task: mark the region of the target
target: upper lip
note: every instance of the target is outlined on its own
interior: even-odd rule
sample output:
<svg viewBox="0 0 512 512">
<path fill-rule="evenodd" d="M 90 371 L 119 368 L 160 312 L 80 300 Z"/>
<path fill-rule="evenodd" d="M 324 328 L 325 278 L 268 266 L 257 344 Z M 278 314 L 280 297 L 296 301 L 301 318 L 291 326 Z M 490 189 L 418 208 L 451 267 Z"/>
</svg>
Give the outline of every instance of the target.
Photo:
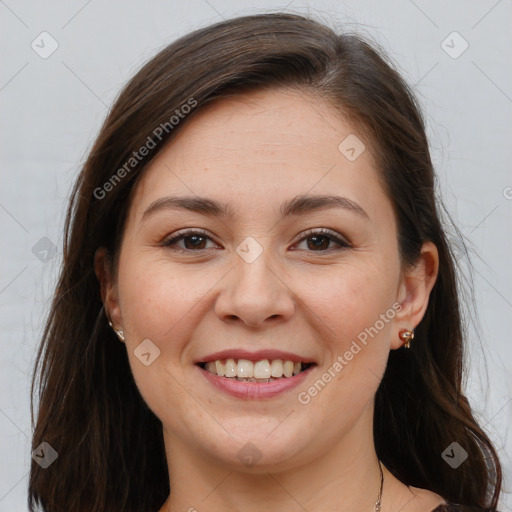
<svg viewBox="0 0 512 512">
<path fill-rule="evenodd" d="M 203 363 L 211 361 L 229 359 L 246 359 L 254 362 L 266 359 L 273 360 L 279 359 L 284 360 L 288 360 L 293 362 L 312 363 L 316 362 L 312 359 L 289 352 L 273 349 L 253 351 L 238 348 L 236 349 L 227 349 L 213 353 L 195 360 L 194 363 Z"/>
</svg>

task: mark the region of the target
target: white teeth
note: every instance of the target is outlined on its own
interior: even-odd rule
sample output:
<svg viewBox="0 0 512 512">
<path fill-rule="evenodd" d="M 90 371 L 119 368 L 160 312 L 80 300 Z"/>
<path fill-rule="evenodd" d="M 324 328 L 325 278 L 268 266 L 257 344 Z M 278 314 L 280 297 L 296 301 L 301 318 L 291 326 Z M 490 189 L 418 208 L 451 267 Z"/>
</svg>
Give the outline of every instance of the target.
<svg viewBox="0 0 512 512">
<path fill-rule="evenodd" d="M 283 372 L 285 377 L 290 377 L 293 375 L 294 363 L 291 361 L 285 361 L 283 367 Z"/>
<path fill-rule="evenodd" d="M 271 381 L 277 378 L 287 377 L 291 377 L 300 373 L 303 368 L 303 364 L 299 362 L 295 362 L 287 360 L 284 361 L 279 359 L 271 360 L 266 359 L 255 362 L 245 359 L 236 360 L 231 358 L 224 361 L 222 360 L 210 361 L 205 364 L 204 368 L 212 374 L 224 377 L 234 378 L 238 380 L 247 380 L 251 382 L 266 382 Z"/>
<path fill-rule="evenodd" d="M 234 360 L 235 359 L 228 359 L 226 360 L 225 371 L 225 376 L 228 377 L 235 377 L 237 374 L 237 366 Z"/>
<path fill-rule="evenodd" d="M 266 360 L 257 361 L 254 365 L 254 378 L 263 379 L 270 378 L 271 376 L 271 369 L 269 361 L 265 359 Z"/>
<path fill-rule="evenodd" d="M 225 366 L 220 360 L 216 360 L 215 362 L 216 374 L 220 376 L 225 376 Z M 209 369 L 207 368 L 206 368 L 207 370 Z M 210 372 L 213 373 L 215 372 Z"/>
<path fill-rule="evenodd" d="M 221 374 L 217 371 L 216 364 L 216 363 L 212 361 L 208 362 L 207 362 L 205 366 L 205 369 L 211 373 L 216 374 Z"/>
<path fill-rule="evenodd" d="M 255 374 L 255 366 L 253 362 L 248 360 L 243 359 L 239 359 L 241 360 L 238 360 L 237 369 L 237 376 L 239 377 L 243 377 L 250 378 L 255 377 L 254 372 Z"/>
<path fill-rule="evenodd" d="M 271 364 L 271 376 L 274 377 L 281 377 L 283 374 L 283 364 L 282 360 L 276 359 L 278 360 L 273 360 Z"/>
</svg>

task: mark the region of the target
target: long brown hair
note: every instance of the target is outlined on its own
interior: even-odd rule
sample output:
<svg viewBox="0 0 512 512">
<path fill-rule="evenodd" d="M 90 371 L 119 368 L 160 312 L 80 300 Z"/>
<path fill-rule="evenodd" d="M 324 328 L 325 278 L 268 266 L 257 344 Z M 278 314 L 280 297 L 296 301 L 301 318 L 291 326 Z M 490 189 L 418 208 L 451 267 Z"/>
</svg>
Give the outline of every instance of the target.
<svg viewBox="0 0 512 512">
<path fill-rule="evenodd" d="M 411 90 L 378 48 L 355 35 L 338 34 L 320 22 L 299 15 L 274 13 L 234 18 L 187 34 L 163 49 L 140 70 L 123 89 L 107 117 L 74 186 L 66 217 L 62 268 L 36 360 L 32 384 L 33 450 L 46 441 L 59 453 L 57 459 L 45 470 L 32 460 L 28 499 L 31 512 L 38 503 L 46 512 L 82 511 L 97 512 L 158 510 L 170 492 L 161 423 L 148 408 L 139 393 L 130 370 L 126 350 L 108 326 L 93 265 L 96 248 L 106 246 L 115 265 L 132 191 L 149 162 L 202 107 L 219 98 L 262 87 L 290 87 L 321 97 L 354 123 L 370 144 L 385 187 L 397 215 L 401 256 L 404 262 L 415 262 L 423 241 L 432 241 L 439 251 L 440 267 L 425 316 L 417 328 L 412 349 L 391 351 L 387 367 L 375 398 L 374 437 L 378 457 L 402 483 L 431 490 L 452 502 L 495 509 L 498 503 L 502 477 L 500 462 L 491 441 L 477 423 L 461 387 L 464 331 L 461 316 L 459 280 L 434 194 L 435 177 L 421 111 Z M 440 456 L 454 440 L 468 453 L 468 459 L 455 470 Z M 34 424 L 34 395 L 39 370 L 37 420 Z M 144 157 L 134 155 L 142 146 L 151 147 Z"/>
</svg>

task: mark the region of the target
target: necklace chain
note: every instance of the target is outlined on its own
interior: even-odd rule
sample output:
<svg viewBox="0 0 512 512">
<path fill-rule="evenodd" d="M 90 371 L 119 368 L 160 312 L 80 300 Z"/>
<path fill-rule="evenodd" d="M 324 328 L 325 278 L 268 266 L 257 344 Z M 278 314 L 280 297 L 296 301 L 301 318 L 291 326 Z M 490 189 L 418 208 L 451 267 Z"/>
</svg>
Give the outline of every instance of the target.
<svg viewBox="0 0 512 512">
<path fill-rule="evenodd" d="M 375 512 L 381 512 L 381 500 L 383 485 L 384 475 L 383 477 L 382 465 L 379 459 L 379 466 L 381 478 L 380 486 L 377 500 L 375 504 L 374 511 Z M 168 504 L 169 508 L 170 506 L 170 501 Z"/>
<path fill-rule="evenodd" d="M 381 510 L 381 500 L 383 484 L 384 476 L 383 477 L 382 465 L 379 459 L 379 466 L 381 477 L 380 487 L 378 497 L 374 508 L 374 512 L 380 512 Z"/>
</svg>

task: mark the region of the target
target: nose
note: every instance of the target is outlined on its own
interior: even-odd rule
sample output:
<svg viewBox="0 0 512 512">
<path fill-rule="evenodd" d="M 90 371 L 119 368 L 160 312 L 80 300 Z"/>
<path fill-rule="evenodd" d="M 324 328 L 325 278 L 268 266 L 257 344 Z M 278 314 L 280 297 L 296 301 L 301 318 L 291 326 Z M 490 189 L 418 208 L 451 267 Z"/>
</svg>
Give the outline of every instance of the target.
<svg viewBox="0 0 512 512">
<path fill-rule="evenodd" d="M 292 316 L 295 310 L 296 301 L 291 287 L 292 283 L 287 283 L 282 277 L 283 272 L 278 270 L 278 266 L 274 264 L 272 268 L 265 255 L 265 251 L 254 261 L 249 263 L 235 253 L 233 269 L 221 282 L 222 287 L 215 303 L 214 310 L 217 316 L 225 322 L 236 322 L 241 321 L 246 325 L 252 328 L 264 327 L 270 322 L 286 321 Z"/>
</svg>

